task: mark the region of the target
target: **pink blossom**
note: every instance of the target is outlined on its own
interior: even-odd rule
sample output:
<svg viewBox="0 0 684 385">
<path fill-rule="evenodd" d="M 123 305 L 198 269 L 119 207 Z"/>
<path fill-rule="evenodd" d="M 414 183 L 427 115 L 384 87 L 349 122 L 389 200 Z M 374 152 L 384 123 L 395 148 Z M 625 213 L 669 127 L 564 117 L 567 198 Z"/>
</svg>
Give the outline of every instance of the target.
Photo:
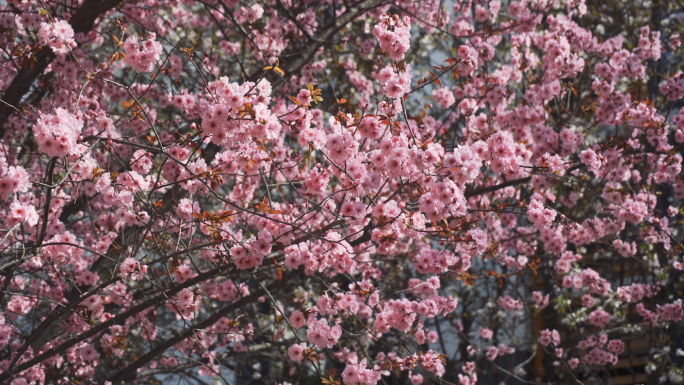
<svg viewBox="0 0 684 385">
<path fill-rule="evenodd" d="M 448 89 L 444 87 L 435 89 L 432 93 L 432 96 L 437 102 L 441 108 L 446 109 L 452 106 L 456 101 L 454 94 Z"/>
<path fill-rule="evenodd" d="M 487 328 L 482 328 L 482 326 L 479 330 L 479 332 L 480 336 L 484 339 L 491 339 L 493 336 L 493 331 Z"/>
<path fill-rule="evenodd" d="M 310 103 L 312 99 L 311 92 L 307 89 L 302 89 L 297 96 L 297 99 L 300 104 L 305 106 Z"/>
<path fill-rule="evenodd" d="M 40 24 L 39 38 L 42 44 L 46 44 L 57 54 L 67 54 L 71 49 L 76 47 L 76 43 L 74 40 L 74 31 L 69 23 L 64 20 L 55 20 L 49 24 L 44 22 Z"/>
<path fill-rule="evenodd" d="M 309 342 L 319 348 L 332 348 L 341 336 L 343 331 L 339 325 L 335 325 L 331 328 L 325 319 L 316 320 L 314 319 L 307 322 L 308 326 L 307 335 Z"/>
<path fill-rule="evenodd" d="M 304 359 L 303 354 L 303 352 L 307 351 L 307 348 L 306 343 L 302 343 L 298 344 L 295 344 L 289 347 L 288 350 L 288 355 L 290 359 L 296 362 L 300 362 Z"/>
<path fill-rule="evenodd" d="M 373 34 L 378 40 L 382 49 L 390 53 L 390 59 L 399 61 L 404 59 L 404 53 L 409 49 L 410 29 L 409 18 L 406 16 L 400 18 L 396 15 L 383 15 L 379 24 L 374 27 Z M 391 25 L 392 29 L 388 29 Z"/>
<path fill-rule="evenodd" d="M 155 33 L 150 33 L 149 38 L 140 44 L 137 38 L 130 37 L 124 42 L 125 58 L 125 62 L 138 72 L 151 72 L 159 59 L 163 49 L 161 44 L 159 42 L 155 41 L 156 37 Z"/>
<path fill-rule="evenodd" d="M 120 272 L 122 277 L 129 278 L 133 280 L 141 280 L 147 271 L 147 265 L 140 264 L 140 262 L 136 261 L 134 258 L 128 257 L 122 263 L 120 267 Z"/>
<path fill-rule="evenodd" d="M 475 20 L 480 21 L 478 22 L 483 22 L 487 21 L 489 17 L 489 13 L 487 10 L 480 6 L 476 6 L 475 11 Z"/>
<path fill-rule="evenodd" d="M 298 329 L 302 327 L 306 324 L 306 321 L 304 315 L 301 311 L 297 310 L 293 311 L 290 317 L 290 323 L 291 321 L 293 327 L 297 329 Z"/>
<path fill-rule="evenodd" d="M 54 115 L 50 114 L 42 115 L 34 125 L 33 130 L 38 146 L 39 151 L 46 153 L 49 156 L 64 156 L 69 154 L 76 146 L 76 142 L 80 135 L 83 124 L 76 116 L 61 108 L 57 108 Z"/>
<path fill-rule="evenodd" d="M 601 328 L 605 326 L 610 320 L 610 314 L 603 310 L 599 309 L 597 309 L 590 314 L 588 318 L 589 323 L 593 325 Z"/>
<path fill-rule="evenodd" d="M 371 385 L 376 385 L 380 378 L 380 372 L 379 367 L 370 369 L 366 368 L 366 359 L 362 359 L 357 365 L 347 364 L 342 374 L 342 379 L 346 385 L 366 384 Z"/>
</svg>

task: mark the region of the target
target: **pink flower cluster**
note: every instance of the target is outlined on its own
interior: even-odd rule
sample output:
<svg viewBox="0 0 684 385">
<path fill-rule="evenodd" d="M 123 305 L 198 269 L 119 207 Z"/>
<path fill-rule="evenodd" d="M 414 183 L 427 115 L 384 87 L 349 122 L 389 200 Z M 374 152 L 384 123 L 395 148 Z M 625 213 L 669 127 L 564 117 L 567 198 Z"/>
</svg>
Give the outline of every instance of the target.
<svg viewBox="0 0 684 385">
<path fill-rule="evenodd" d="M 511 297 L 508 295 L 504 296 L 497 299 L 497 303 L 503 308 L 506 310 L 518 310 L 523 308 L 523 302 L 520 300 L 515 300 Z"/>
<path fill-rule="evenodd" d="M 156 41 L 156 33 L 150 33 L 149 38 L 140 44 L 139 39 L 131 36 L 124 42 L 125 58 L 125 63 L 129 64 L 135 70 L 140 73 L 148 72 L 152 72 L 156 63 L 158 62 L 163 49 L 162 45 Z"/>
<path fill-rule="evenodd" d="M 339 325 L 329 326 L 327 320 L 323 318 L 316 320 L 314 316 L 310 316 L 308 323 L 307 336 L 309 342 L 319 348 L 332 348 L 338 341 L 342 334 L 342 330 Z"/>
<path fill-rule="evenodd" d="M 174 271 L 174 275 L 178 283 L 183 283 L 192 278 L 196 277 L 198 275 L 186 264 L 181 264 L 181 265 L 177 267 L 175 273 Z M 190 263 L 190 261 L 186 262 Z"/>
<path fill-rule="evenodd" d="M 322 314 L 335 314 L 338 312 L 343 312 L 346 314 L 357 314 L 362 318 L 368 318 L 372 314 L 372 310 L 370 306 L 375 306 L 378 302 L 378 298 L 377 293 L 371 294 L 367 300 L 368 305 L 365 304 L 366 298 L 358 293 L 356 289 L 350 285 L 350 292 L 345 294 L 340 293 L 335 295 L 334 299 L 330 299 L 327 294 L 321 296 L 317 302 L 318 311 Z M 360 284 L 369 292 L 373 288 L 371 284 L 366 281 Z"/>
<path fill-rule="evenodd" d="M 591 313 L 588 318 L 589 323 L 600 328 L 602 328 L 610 322 L 611 317 L 609 313 L 601 309 L 597 309 Z"/>
<path fill-rule="evenodd" d="M 684 74 L 680 71 L 668 78 L 665 83 L 660 86 L 660 92 L 666 96 L 669 101 L 675 101 L 684 97 Z"/>
<path fill-rule="evenodd" d="M 443 363 L 438 353 L 432 350 L 428 350 L 427 352 L 417 357 L 420 364 L 422 368 L 438 377 L 442 377 L 445 372 L 445 368 Z"/>
<path fill-rule="evenodd" d="M 635 255 L 637 251 L 637 247 L 636 242 L 631 242 L 631 243 L 623 241 L 619 239 L 615 239 L 613 243 L 615 248 L 621 256 L 627 258 Z"/>
<path fill-rule="evenodd" d="M 244 246 L 237 245 L 232 247 L 230 250 L 231 257 L 238 268 L 242 270 L 249 269 L 260 266 L 262 263 L 264 257 L 270 252 L 272 246 L 273 236 L 267 231 L 266 230 L 259 232 L 257 237 L 251 240 Z"/>
<path fill-rule="evenodd" d="M 446 109 L 450 107 L 455 103 L 456 99 L 454 93 L 448 88 L 444 87 L 440 87 L 432 91 L 432 96 L 441 108 Z"/>
<path fill-rule="evenodd" d="M 241 7 L 236 13 L 238 21 L 241 23 L 246 22 L 251 23 L 259 19 L 263 16 L 264 12 L 263 7 L 259 4 L 254 4 L 249 8 Z"/>
<path fill-rule="evenodd" d="M 585 339 L 580 341 L 578 344 L 579 349 L 587 350 L 592 347 L 598 346 L 599 347 L 604 347 L 608 341 L 608 336 L 605 332 L 599 336 L 591 335 Z"/>
<path fill-rule="evenodd" d="M 62 233 L 56 234 L 48 239 L 46 243 L 50 245 L 43 247 L 42 257 L 47 260 L 50 260 L 58 266 L 62 266 L 72 264 L 76 264 L 76 265 L 84 263 L 83 256 L 83 242 L 79 242 L 73 233 L 66 231 Z"/>
<path fill-rule="evenodd" d="M 644 303 L 637 303 L 636 307 L 637 313 L 644 317 L 643 322 L 647 323 L 651 323 L 652 326 L 656 326 L 657 323 L 659 318 L 659 315 L 655 312 L 649 310 L 645 307 Z"/>
<path fill-rule="evenodd" d="M 543 295 L 543 293 L 539 291 L 535 291 L 532 295 L 532 298 L 536 305 L 539 309 L 543 309 L 547 306 L 549 305 L 549 294 Z"/>
<path fill-rule="evenodd" d="M 493 332 L 491 329 L 487 328 L 481 327 L 478 332 L 479 334 L 482 338 L 487 340 L 492 338 L 493 336 Z"/>
<path fill-rule="evenodd" d="M 153 164 L 152 159 L 152 154 L 142 149 L 139 149 L 134 152 L 131 158 L 131 168 L 140 175 L 144 175 L 148 173 L 152 167 Z"/>
<path fill-rule="evenodd" d="M 426 281 L 423 281 L 419 279 L 413 278 L 409 279 L 408 285 L 408 289 L 417 294 L 423 295 L 428 297 L 437 295 L 437 289 L 441 286 L 440 281 L 438 276 L 433 276 Z"/>
<path fill-rule="evenodd" d="M 347 364 L 342 374 L 342 379 L 346 385 L 354 385 L 359 384 L 376 385 L 381 376 L 381 369 L 379 365 L 375 365 L 373 369 L 367 369 L 366 359 L 365 358 L 357 364 Z"/>
<path fill-rule="evenodd" d="M 567 168 L 562 158 L 558 155 L 552 155 L 547 152 L 542 155 L 537 161 L 535 165 L 539 167 L 548 167 L 551 172 L 557 173 L 561 173 Z"/>
<path fill-rule="evenodd" d="M 537 229 L 542 230 L 550 228 L 557 214 L 555 210 L 549 208 L 545 208 L 544 205 L 545 199 L 539 194 L 535 193 L 532 197 L 527 210 L 529 220 L 534 224 Z"/>
<path fill-rule="evenodd" d="M 418 328 L 415 335 L 416 337 L 416 342 L 421 345 L 427 343 L 427 342 L 431 343 L 435 343 L 438 341 L 439 337 L 438 333 L 434 330 L 428 331 L 426 334 L 426 329 L 423 328 L 423 323 L 419 321 Z"/>
<path fill-rule="evenodd" d="M 360 135 L 371 140 L 380 138 L 386 126 L 381 123 L 380 119 L 374 116 L 364 116 L 358 126 L 358 131 Z"/>
<path fill-rule="evenodd" d="M 488 145 L 480 150 L 486 154 L 484 158 L 490 161 L 491 170 L 496 173 L 503 173 L 510 177 L 518 177 L 522 171 L 521 166 L 528 165 L 532 154 L 523 144 L 515 141 L 513 136 L 510 132 L 504 131 L 499 131 L 488 138 L 486 144 Z"/>
<path fill-rule="evenodd" d="M 382 311 L 377 313 L 375 323 L 372 328 L 379 332 L 384 333 L 389 332 L 391 327 L 406 333 L 411 327 L 419 315 L 429 318 L 433 318 L 440 313 L 447 314 L 454 311 L 458 303 L 453 298 L 449 299 L 438 296 L 417 302 L 406 299 L 396 300 L 390 300 L 384 303 Z"/>
<path fill-rule="evenodd" d="M 401 18 L 397 15 L 383 15 L 380 20 L 380 23 L 375 26 L 373 30 L 373 34 L 379 42 L 381 49 L 389 53 L 392 60 L 399 61 L 404 59 L 404 54 L 409 50 L 411 33 L 410 30 L 410 19 L 407 15 Z"/>
<path fill-rule="evenodd" d="M 167 308 L 176 314 L 177 320 L 190 320 L 194 319 L 195 315 L 201 304 L 201 296 L 196 294 L 191 290 L 187 288 L 183 288 L 175 297 L 173 303 L 167 303 Z"/>
<path fill-rule="evenodd" d="M 590 293 L 601 295 L 605 295 L 610 288 L 611 284 L 601 277 L 598 272 L 590 268 L 582 270 L 581 274 L 572 274 L 563 276 L 562 287 L 567 288 L 572 288 L 575 290 L 581 290 L 584 286 L 588 288 Z"/>
<path fill-rule="evenodd" d="M 504 344 L 500 344 L 499 347 L 493 346 L 489 347 L 486 352 L 485 357 L 490 361 L 494 361 L 497 357 L 502 356 L 506 354 L 511 354 L 515 353 L 515 348 L 510 347 L 506 347 Z M 473 381 L 472 384 L 473 384 L 477 381 Z"/>
<path fill-rule="evenodd" d="M 147 265 L 141 265 L 140 262 L 131 257 L 127 257 L 123 262 L 120 267 L 120 273 L 123 278 L 129 278 L 133 280 L 142 280 L 147 271 Z"/>
<path fill-rule="evenodd" d="M 173 103 L 174 107 L 178 108 L 185 111 L 192 111 L 193 107 L 194 107 L 196 98 L 193 94 L 189 94 L 186 89 L 180 94 L 178 94 L 173 97 Z"/>
<path fill-rule="evenodd" d="M 602 163 L 600 156 L 596 154 L 595 150 L 589 149 L 585 149 L 580 154 L 580 159 L 583 164 L 588 165 L 590 170 L 593 172 L 597 172 L 600 170 Z"/>
<path fill-rule="evenodd" d="M 628 303 L 631 302 L 639 302 L 646 298 L 653 298 L 661 289 L 657 282 L 656 285 L 638 284 L 635 283 L 629 286 L 622 286 L 617 288 L 616 293 L 621 301 Z"/>
<path fill-rule="evenodd" d="M 619 340 L 610 340 L 608 343 L 607 348 L 609 351 L 617 355 L 623 352 L 625 348 L 625 346 L 623 342 Z"/>
<path fill-rule="evenodd" d="M 579 261 L 582 257 L 578 254 L 574 254 L 570 251 L 566 251 L 561 254 L 560 259 L 556 263 L 554 267 L 557 274 L 565 275 L 565 274 L 569 273 L 572 267 L 572 263 Z"/>
<path fill-rule="evenodd" d="M 40 151 L 52 157 L 59 156 L 66 156 L 77 147 L 77 140 L 80 136 L 83 125 L 82 121 L 75 115 L 62 108 L 57 108 L 54 114 L 45 114 L 39 117 L 33 127 L 33 131 Z"/>
<path fill-rule="evenodd" d="M 74 32 L 70 24 L 65 20 L 57 20 L 47 23 L 41 23 L 39 33 L 39 37 L 41 44 L 46 44 L 57 54 L 67 54 L 71 48 L 76 48 L 76 43 L 74 40 Z"/>
<path fill-rule="evenodd" d="M 387 97 L 393 99 L 400 98 L 410 91 L 412 74 L 410 65 L 406 65 L 405 70 L 397 72 L 393 67 L 387 66 L 378 72 L 377 77 L 379 81 L 383 86 L 383 89 Z"/>
<path fill-rule="evenodd" d="M 260 140 L 277 138 L 280 133 L 281 124 L 268 106 L 271 100 L 271 85 L 268 80 L 262 79 L 256 84 L 252 82 L 245 82 L 239 86 L 236 82 L 231 83 L 227 77 L 221 77 L 220 79 L 209 83 L 205 94 L 197 102 L 202 115 L 202 127 L 207 134 L 211 135 L 211 141 L 220 145 L 229 145 L 236 141 L 242 141 L 250 136 Z M 313 118 L 302 108 L 293 104 L 290 108 L 292 113 L 283 117 L 287 121 L 295 121 Z"/>
<path fill-rule="evenodd" d="M 480 169 L 484 161 L 490 158 L 487 152 L 487 144 L 481 141 L 477 141 L 470 145 L 460 145 L 451 153 L 445 153 L 443 162 L 444 166 L 452 170 L 451 175 L 451 179 L 458 185 L 462 187 L 476 179 L 480 174 Z M 465 207 L 457 207 L 455 210 L 456 215 L 462 215 L 459 213 L 465 213 Z"/>
<path fill-rule="evenodd" d="M 555 329 L 551 331 L 547 329 L 540 331 L 539 341 L 545 347 L 552 343 L 557 347 L 560 345 L 561 340 L 559 332 Z"/>
<path fill-rule="evenodd" d="M 631 197 L 627 197 L 622 204 L 617 213 L 617 218 L 623 220 L 631 222 L 635 224 L 642 222 L 645 218 L 649 216 L 649 208 L 645 201 L 631 199 Z"/>
<path fill-rule="evenodd" d="M 660 31 L 651 31 L 648 25 L 640 27 L 639 48 L 639 54 L 642 59 L 650 59 L 657 60 L 661 57 L 663 50 L 661 43 L 661 35 Z"/>
<path fill-rule="evenodd" d="M 459 381 L 459 385 L 473 385 L 477 383 L 477 379 L 478 379 L 477 373 L 473 371 L 469 374 L 464 375 L 459 373 L 458 376 Z"/>
<path fill-rule="evenodd" d="M 202 288 L 202 292 L 209 297 L 216 300 L 226 302 L 235 300 L 240 295 L 244 296 L 249 295 L 249 290 L 246 284 L 243 283 L 236 285 L 232 280 L 228 279 L 219 283 L 211 282 L 206 283 Z"/>
<path fill-rule="evenodd" d="M 263 256 L 260 257 L 249 252 L 246 248 L 242 246 L 237 245 L 230 248 L 230 254 L 232 259 L 237 267 L 242 270 L 249 269 L 260 266 L 263 260 Z"/>
<path fill-rule="evenodd" d="M 440 220 L 451 213 L 457 215 L 466 206 L 462 188 L 451 180 L 447 180 L 433 184 L 431 191 L 421 196 L 419 203 L 420 210 L 427 215 L 430 220 Z"/>
<path fill-rule="evenodd" d="M 678 143 L 683 143 L 684 141 L 684 109 L 681 109 L 678 114 L 674 117 L 673 122 L 675 125 L 675 141 Z"/>
<path fill-rule="evenodd" d="M 4 176 L 0 178 L 0 199 L 7 200 L 11 194 L 19 192 L 26 192 L 30 186 L 29 176 L 24 167 L 18 166 L 9 166 L 6 170 L 6 172 Z"/>
<path fill-rule="evenodd" d="M 684 309 L 681 302 L 676 302 L 663 305 L 656 305 L 658 315 L 659 315 L 662 320 L 672 322 L 677 322 L 684 319 Z"/>
<path fill-rule="evenodd" d="M 5 216 L 5 221 L 9 226 L 13 226 L 17 224 L 25 221 L 30 226 L 34 226 L 38 224 L 39 216 L 35 209 L 35 206 L 32 204 L 24 204 L 19 201 L 14 200 L 10 206 L 10 210 L 6 217 Z"/>
<path fill-rule="evenodd" d="M 584 359 L 588 364 L 597 365 L 604 365 L 609 363 L 613 365 L 617 363 L 618 359 L 617 355 L 612 354 L 603 350 L 599 348 L 594 348 L 589 354 L 585 355 Z"/>
</svg>

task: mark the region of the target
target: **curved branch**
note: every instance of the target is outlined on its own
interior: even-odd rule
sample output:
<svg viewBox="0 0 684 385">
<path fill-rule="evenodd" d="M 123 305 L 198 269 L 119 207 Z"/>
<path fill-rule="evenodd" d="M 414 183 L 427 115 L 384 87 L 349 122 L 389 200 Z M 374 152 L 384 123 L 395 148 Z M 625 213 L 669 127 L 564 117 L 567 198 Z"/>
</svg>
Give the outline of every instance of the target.
<svg viewBox="0 0 684 385">
<path fill-rule="evenodd" d="M 129 381 L 135 379 L 137 370 L 155 359 L 166 350 L 194 334 L 196 329 L 204 329 L 216 323 L 219 319 L 240 308 L 255 301 L 260 297 L 266 294 L 266 290 L 261 289 L 225 307 L 202 321 L 185 329 L 177 335 L 163 342 L 135 361 L 128 366 L 121 370 L 110 379 L 111 383 L 118 383 L 122 381 Z M 280 289 L 289 281 L 302 273 L 304 269 L 299 269 L 290 272 L 283 277 L 281 281 L 276 281 L 267 287 L 267 291 L 274 292 Z"/>
<path fill-rule="evenodd" d="M 465 191 L 464 195 L 466 199 L 475 196 L 481 195 L 487 193 L 496 191 L 507 187 L 514 186 L 521 184 L 527 183 L 531 181 L 531 177 L 523 178 L 504 182 L 500 184 L 470 191 Z"/>
</svg>

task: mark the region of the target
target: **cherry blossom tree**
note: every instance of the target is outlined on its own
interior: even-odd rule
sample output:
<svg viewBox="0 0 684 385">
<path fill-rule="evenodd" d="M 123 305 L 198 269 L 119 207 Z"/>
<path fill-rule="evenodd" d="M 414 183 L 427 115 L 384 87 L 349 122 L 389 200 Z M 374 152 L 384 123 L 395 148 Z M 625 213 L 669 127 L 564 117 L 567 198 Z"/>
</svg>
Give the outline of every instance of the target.
<svg viewBox="0 0 684 385">
<path fill-rule="evenodd" d="M 583 383 L 605 383 L 636 335 L 652 333 L 647 383 L 683 383 L 681 337 L 684 278 L 682 146 L 684 142 L 684 79 L 680 31 L 662 15 L 675 9 L 657 2 L 649 19 L 632 6 L 618 17 L 597 16 L 600 5 L 579 0 L 460 1 L 414 0 L 63 0 L 8 0 L 0 4 L 0 248 L 0 384 L 81 384 L 160 383 L 171 379 L 186 383 L 368 384 Z M 528 363 L 537 356 L 544 360 L 543 373 L 533 372 Z"/>
</svg>

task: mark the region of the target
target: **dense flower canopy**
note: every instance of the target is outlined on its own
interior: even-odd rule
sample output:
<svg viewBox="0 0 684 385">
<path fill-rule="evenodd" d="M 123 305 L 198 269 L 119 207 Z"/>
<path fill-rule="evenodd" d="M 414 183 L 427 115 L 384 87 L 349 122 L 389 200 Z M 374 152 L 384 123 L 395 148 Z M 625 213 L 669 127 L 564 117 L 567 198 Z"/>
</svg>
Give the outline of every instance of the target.
<svg viewBox="0 0 684 385">
<path fill-rule="evenodd" d="M 188 383 L 368 384 L 576 382 L 607 380 L 618 363 L 637 336 L 652 333 L 645 382 L 684 382 L 681 345 L 684 246 L 682 240 L 684 84 L 679 33 L 656 18 L 609 34 L 594 22 L 586 0 L 455 1 L 361 0 L 338 1 L 252 0 L 9 0 L 0 4 L 0 92 L 0 384 L 153 383 L 174 379 Z M 543 360 L 542 370 L 529 367 L 535 356 Z"/>
</svg>

